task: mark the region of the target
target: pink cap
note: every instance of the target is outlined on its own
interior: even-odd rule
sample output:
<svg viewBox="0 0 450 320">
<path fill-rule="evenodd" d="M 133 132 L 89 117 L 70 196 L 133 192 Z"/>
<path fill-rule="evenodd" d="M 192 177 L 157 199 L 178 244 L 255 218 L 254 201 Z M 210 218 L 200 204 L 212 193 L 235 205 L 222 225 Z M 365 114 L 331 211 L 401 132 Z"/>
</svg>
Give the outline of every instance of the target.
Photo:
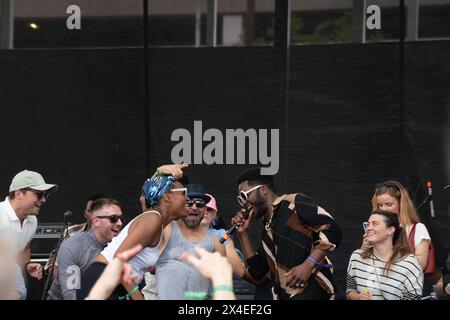
<svg viewBox="0 0 450 320">
<path fill-rule="evenodd" d="M 216 211 L 218 211 L 215 198 L 211 195 L 209 194 L 205 194 L 211 197 L 211 199 L 206 205 L 207 208 L 211 208 Z"/>
</svg>

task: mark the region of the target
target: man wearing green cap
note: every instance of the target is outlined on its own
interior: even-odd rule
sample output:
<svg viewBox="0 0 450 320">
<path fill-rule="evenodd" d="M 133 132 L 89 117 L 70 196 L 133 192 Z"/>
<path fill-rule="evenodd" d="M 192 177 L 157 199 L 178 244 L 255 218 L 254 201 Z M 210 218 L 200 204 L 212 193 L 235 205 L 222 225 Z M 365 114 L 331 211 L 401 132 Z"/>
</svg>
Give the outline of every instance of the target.
<svg viewBox="0 0 450 320">
<path fill-rule="evenodd" d="M 0 201 L 0 233 L 7 234 L 19 255 L 18 263 L 23 266 L 29 275 L 38 279 L 42 279 L 42 266 L 38 263 L 30 263 L 30 242 L 37 229 L 37 220 L 36 216 L 39 212 L 41 208 L 46 202 L 51 192 L 56 192 L 59 186 L 52 184 L 47 184 L 39 173 L 33 171 L 25 170 L 18 173 L 13 179 L 9 189 L 9 194 L 2 203 Z"/>
</svg>

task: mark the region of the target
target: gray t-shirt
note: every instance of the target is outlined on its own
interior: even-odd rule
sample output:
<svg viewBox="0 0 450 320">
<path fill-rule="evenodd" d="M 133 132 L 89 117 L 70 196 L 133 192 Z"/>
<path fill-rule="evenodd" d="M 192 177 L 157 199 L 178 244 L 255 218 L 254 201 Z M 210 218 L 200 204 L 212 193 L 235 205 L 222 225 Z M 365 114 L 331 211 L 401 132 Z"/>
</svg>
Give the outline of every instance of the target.
<svg viewBox="0 0 450 320">
<path fill-rule="evenodd" d="M 69 238 L 62 243 L 57 257 L 58 275 L 56 279 L 54 280 L 48 295 L 48 300 L 76 300 L 76 293 L 77 289 L 80 289 L 81 278 L 88 267 L 94 262 L 95 258 L 101 251 L 105 245 L 97 240 L 93 231 L 89 230 Z"/>
<path fill-rule="evenodd" d="M 194 249 L 197 245 L 210 252 L 215 252 L 214 237 L 212 234 L 208 233 L 202 241 L 197 242 L 186 240 L 180 231 L 176 222 L 172 222 L 173 229 L 168 242 L 163 252 L 159 258 L 156 265 L 156 279 L 158 299 L 163 300 L 183 300 L 188 298 L 183 294 L 187 291 L 198 292 L 208 292 L 210 284 L 209 280 L 201 275 L 195 268 L 180 259 L 181 253 L 185 251 L 196 256 Z"/>
</svg>

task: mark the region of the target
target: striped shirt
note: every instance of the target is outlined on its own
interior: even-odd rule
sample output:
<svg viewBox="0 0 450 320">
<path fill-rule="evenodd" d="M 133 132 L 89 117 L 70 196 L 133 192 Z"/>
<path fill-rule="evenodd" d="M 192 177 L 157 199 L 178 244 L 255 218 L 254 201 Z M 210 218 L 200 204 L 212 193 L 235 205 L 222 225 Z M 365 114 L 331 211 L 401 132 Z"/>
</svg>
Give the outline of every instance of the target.
<svg viewBox="0 0 450 320">
<path fill-rule="evenodd" d="M 423 280 L 423 271 L 416 257 L 411 254 L 391 264 L 388 274 L 384 270 L 385 262 L 380 260 L 374 255 L 367 259 L 361 258 L 362 250 L 355 250 L 351 256 L 347 271 L 346 287 L 346 293 L 355 292 L 361 292 L 366 289 L 371 293 L 374 300 L 413 300 L 422 298 Z"/>
</svg>

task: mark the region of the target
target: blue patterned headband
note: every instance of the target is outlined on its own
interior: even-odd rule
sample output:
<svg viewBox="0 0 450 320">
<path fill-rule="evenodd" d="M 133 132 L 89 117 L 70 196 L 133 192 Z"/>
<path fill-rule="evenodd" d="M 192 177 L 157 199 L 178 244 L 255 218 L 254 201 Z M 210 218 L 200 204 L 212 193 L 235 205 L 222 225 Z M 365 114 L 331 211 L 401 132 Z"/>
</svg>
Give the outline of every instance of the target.
<svg viewBox="0 0 450 320">
<path fill-rule="evenodd" d="M 169 191 L 174 179 L 172 176 L 159 176 L 151 178 L 146 180 L 142 188 L 142 194 L 151 206 L 157 203 L 162 198 L 165 193 Z"/>
</svg>

